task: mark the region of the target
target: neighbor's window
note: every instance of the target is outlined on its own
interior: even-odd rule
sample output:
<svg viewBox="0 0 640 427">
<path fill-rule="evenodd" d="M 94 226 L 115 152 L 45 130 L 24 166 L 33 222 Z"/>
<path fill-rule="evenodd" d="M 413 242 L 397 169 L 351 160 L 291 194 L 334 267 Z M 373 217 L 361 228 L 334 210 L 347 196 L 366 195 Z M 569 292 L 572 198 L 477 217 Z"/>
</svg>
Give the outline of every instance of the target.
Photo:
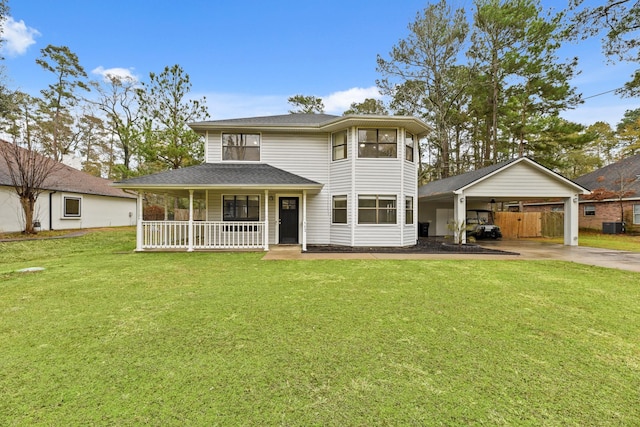
<svg viewBox="0 0 640 427">
<path fill-rule="evenodd" d="M 392 195 L 360 195 L 358 198 L 358 224 L 396 224 L 397 220 L 396 209 L 396 196 Z"/>
<path fill-rule="evenodd" d="M 332 160 L 338 160 L 347 158 L 347 131 L 343 131 L 332 134 Z"/>
<path fill-rule="evenodd" d="M 223 195 L 223 221 L 258 221 L 260 214 L 260 196 L 242 195 Z"/>
<path fill-rule="evenodd" d="M 77 197 L 64 197 L 64 209 L 63 216 L 69 218 L 76 218 L 81 217 L 81 198 Z"/>
<path fill-rule="evenodd" d="M 397 131 L 394 129 L 358 129 L 358 156 L 362 158 L 393 158 L 397 157 Z"/>
<path fill-rule="evenodd" d="M 414 138 L 413 134 L 407 132 L 405 138 L 405 160 L 413 162 L 414 160 Z"/>
<path fill-rule="evenodd" d="M 345 195 L 343 196 L 333 196 L 332 221 L 332 223 L 337 224 L 347 224 L 347 196 Z"/>
<path fill-rule="evenodd" d="M 405 198 L 405 224 L 413 224 L 413 197 L 407 196 Z"/>
<path fill-rule="evenodd" d="M 633 224 L 640 224 L 640 204 L 634 204 L 633 207 Z"/>
<path fill-rule="evenodd" d="M 552 206 L 551 208 L 551 212 L 564 212 L 564 206 L 560 205 L 561 206 Z"/>
<path fill-rule="evenodd" d="M 222 133 L 222 152 L 223 160 L 238 161 L 260 161 L 260 134 L 238 134 Z"/>
<path fill-rule="evenodd" d="M 584 216 L 595 216 L 595 206 L 593 205 L 585 205 L 584 208 Z"/>
</svg>

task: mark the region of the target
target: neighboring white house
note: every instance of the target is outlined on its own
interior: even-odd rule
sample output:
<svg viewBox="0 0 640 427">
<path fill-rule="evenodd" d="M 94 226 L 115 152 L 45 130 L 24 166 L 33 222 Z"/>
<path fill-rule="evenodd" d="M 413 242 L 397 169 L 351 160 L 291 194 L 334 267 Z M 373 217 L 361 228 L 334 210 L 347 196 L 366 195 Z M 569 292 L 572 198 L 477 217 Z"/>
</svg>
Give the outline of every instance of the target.
<svg viewBox="0 0 640 427">
<path fill-rule="evenodd" d="M 43 191 L 38 198 L 34 214 L 34 223 L 43 230 L 79 229 L 84 228 L 134 225 L 137 214 L 136 197 L 112 186 L 110 181 L 88 174 L 65 165 L 60 164 L 45 181 Z M 16 232 L 24 230 L 24 214 L 15 191 L 4 159 L 0 155 L 0 232 Z"/>
<path fill-rule="evenodd" d="M 205 138 L 205 164 L 120 181 L 113 185 L 138 192 L 137 250 L 183 248 L 187 250 L 221 248 L 261 248 L 268 251 L 270 244 L 300 244 L 305 251 L 308 244 L 359 246 L 411 246 L 417 242 L 417 205 L 418 141 L 429 129 L 423 121 L 412 117 L 359 115 L 337 116 L 322 114 L 292 114 L 286 115 L 200 122 L 189 125 Z M 142 192 L 167 193 L 191 198 L 190 221 L 142 221 Z M 206 221 L 193 221 L 193 202 L 195 198 L 206 201 Z"/>
</svg>

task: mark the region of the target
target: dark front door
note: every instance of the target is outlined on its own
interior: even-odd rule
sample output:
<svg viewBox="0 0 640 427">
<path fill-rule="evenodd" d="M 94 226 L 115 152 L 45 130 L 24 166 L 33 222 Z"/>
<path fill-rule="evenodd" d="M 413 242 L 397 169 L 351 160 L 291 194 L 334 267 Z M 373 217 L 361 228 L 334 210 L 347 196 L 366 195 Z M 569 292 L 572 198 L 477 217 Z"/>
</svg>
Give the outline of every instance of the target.
<svg viewBox="0 0 640 427">
<path fill-rule="evenodd" d="M 279 230 L 279 244 L 298 244 L 298 229 L 299 231 L 298 222 L 298 213 L 299 197 L 281 197 L 279 200 L 279 217 L 280 221 Z"/>
</svg>

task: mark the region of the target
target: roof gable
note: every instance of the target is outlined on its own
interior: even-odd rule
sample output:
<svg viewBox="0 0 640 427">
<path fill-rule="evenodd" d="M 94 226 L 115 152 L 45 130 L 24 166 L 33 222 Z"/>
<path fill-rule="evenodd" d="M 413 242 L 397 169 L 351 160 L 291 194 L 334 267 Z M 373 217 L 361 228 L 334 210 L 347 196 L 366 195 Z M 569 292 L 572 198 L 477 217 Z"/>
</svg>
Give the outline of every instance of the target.
<svg viewBox="0 0 640 427">
<path fill-rule="evenodd" d="M 586 194 L 587 190 L 578 184 L 558 174 L 528 158 L 524 157 L 514 159 L 456 176 L 426 184 L 419 189 L 419 197 L 430 197 L 449 194 L 458 194 L 462 192 L 477 193 L 490 192 L 498 196 L 501 188 L 513 187 L 513 178 L 520 172 L 529 172 L 527 179 L 534 174 L 538 175 L 541 179 L 538 184 L 545 183 L 544 188 L 533 189 L 536 194 L 529 194 L 525 189 L 527 182 L 518 188 L 522 196 L 540 196 L 543 191 L 546 193 L 556 191 L 560 188 L 570 188 L 577 193 Z M 491 183 L 486 182 L 491 179 Z"/>
</svg>

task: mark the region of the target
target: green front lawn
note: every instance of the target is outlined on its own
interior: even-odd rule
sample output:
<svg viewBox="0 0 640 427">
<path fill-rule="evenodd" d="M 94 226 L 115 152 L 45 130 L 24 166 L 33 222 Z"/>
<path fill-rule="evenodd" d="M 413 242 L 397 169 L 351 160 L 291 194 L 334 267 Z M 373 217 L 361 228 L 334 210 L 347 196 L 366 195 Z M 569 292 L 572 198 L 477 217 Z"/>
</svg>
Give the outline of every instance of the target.
<svg viewBox="0 0 640 427">
<path fill-rule="evenodd" d="M 638 425 L 640 414 L 640 274 L 560 262 L 489 261 L 262 261 L 262 253 L 132 253 L 135 237 L 130 230 L 116 230 L 70 239 L 0 243 L 0 425 L 285 425 L 289 426 L 450 425 Z M 15 270 L 27 267 L 46 267 L 43 272 L 18 274 Z"/>
</svg>

